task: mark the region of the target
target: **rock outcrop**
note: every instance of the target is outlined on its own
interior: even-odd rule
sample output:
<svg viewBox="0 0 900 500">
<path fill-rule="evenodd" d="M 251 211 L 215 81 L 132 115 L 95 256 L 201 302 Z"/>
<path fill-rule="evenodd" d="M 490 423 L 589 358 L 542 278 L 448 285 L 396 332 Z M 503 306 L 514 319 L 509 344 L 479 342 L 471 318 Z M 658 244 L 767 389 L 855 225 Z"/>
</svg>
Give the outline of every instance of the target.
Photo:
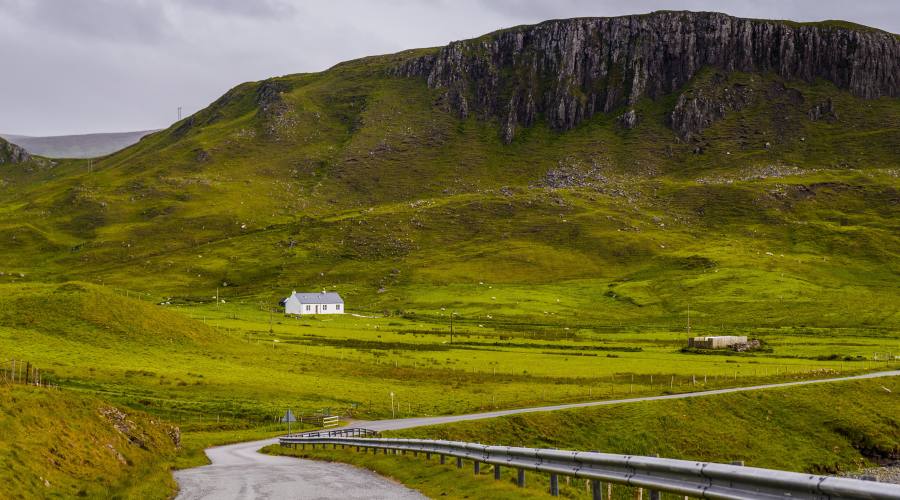
<svg viewBox="0 0 900 500">
<path fill-rule="evenodd" d="M 567 130 L 595 114 L 633 105 L 642 97 L 654 98 L 680 89 L 703 67 L 713 67 L 720 71 L 773 72 L 784 78 L 811 81 L 820 77 L 863 98 L 900 95 L 900 38 L 892 34 L 862 27 L 855 29 L 826 23 L 808 24 L 737 18 L 718 13 L 666 12 L 632 16 L 559 20 L 500 31 L 477 39 L 454 42 L 432 54 L 411 58 L 392 70 L 396 75 L 425 78 L 430 87 L 444 90 L 442 105 L 464 117 L 471 115 L 500 122 L 504 139 L 511 142 L 518 127 L 530 125 L 542 115 L 553 129 Z M 683 103 L 685 119 L 690 120 L 691 109 L 704 108 L 703 100 Z M 686 120 L 673 120 L 673 125 L 684 124 Z"/>
<path fill-rule="evenodd" d="M 30 160 L 31 158 L 30 154 L 24 149 L 1 138 L 0 139 L 0 164 L 11 164 L 22 163 Z"/>
<path fill-rule="evenodd" d="M 264 131 L 267 136 L 277 139 L 281 137 L 281 132 L 295 125 L 295 121 L 293 113 L 293 107 L 284 100 L 282 94 L 290 89 L 285 83 L 275 79 L 270 79 L 261 83 L 256 91 L 256 102 L 258 110 L 258 115 L 262 118 Z"/>
<path fill-rule="evenodd" d="M 679 138 L 686 141 L 693 138 L 707 128 L 715 121 L 724 117 L 728 111 L 737 111 L 751 104 L 755 98 L 751 89 L 741 84 L 725 85 L 720 75 L 715 76 L 712 87 L 703 87 L 682 93 L 679 97 L 674 109 L 670 115 L 670 126 Z"/>
</svg>

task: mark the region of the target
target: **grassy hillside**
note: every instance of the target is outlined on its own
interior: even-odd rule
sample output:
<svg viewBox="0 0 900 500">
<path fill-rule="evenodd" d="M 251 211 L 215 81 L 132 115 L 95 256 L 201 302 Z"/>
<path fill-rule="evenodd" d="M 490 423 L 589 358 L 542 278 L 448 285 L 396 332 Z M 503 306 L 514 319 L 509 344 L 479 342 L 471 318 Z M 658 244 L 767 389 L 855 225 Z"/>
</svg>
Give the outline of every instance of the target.
<svg viewBox="0 0 900 500">
<path fill-rule="evenodd" d="M 649 455 L 726 463 L 739 459 L 751 466 L 825 474 L 856 470 L 869 464 L 900 458 L 900 421 L 897 416 L 899 382 L 890 379 L 809 386 L 779 390 L 741 393 L 671 401 L 648 402 L 599 408 L 532 414 L 391 432 L 390 436 L 473 441 L 490 444 L 601 451 L 611 453 Z M 502 481 L 494 481 L 490 466 L 483 466 L 481 476 L 473 476 L 469 462 L 459 471 L 451 459 L 442 467 L 434 457 L 429 463 L 423 457 L 363 454 L 352 450 L 293 450 L 273 446 L 266 449 L 270 453 L 346 462 L 366 467 L 393 478 L 432 497 L 463 498 L 480 494 L 498 498 L 545 497 L 548 485 L 546 475 L 529 473 L 526 491 L 515 488 L 515 471 L 504 467 Z M 570 498 L 590 498 L 583 481 L 561 479 L 562 496 Z M 633 493 L 617 485 L 613 490 L 615 498 L 633 498 Z"/>
<path fill-rule="evenodd" d="M 149 292 L 155 300 L 209 301 L 218 286 L 227 297 L 273 304 L 292 289 L 334 288 L 346 295 L 351 311 L 437 313 L 441 307 L 516 321 L 669 327 L 685 324 L 689 303 L 697 327 L 803 326 L 896 329 L 898 260 L 898 152 L 900 148 L 900 99 L 860 100 L 826 83 L 783 82 L 771 75 L 700 73 L 684 92 L 702 92 L 740 84 L 760 97 L 747 107 L 730 113 L 707 129 L 698 144 L 677 142 L 667 122 L 676 95 L 638 103 L 641 121 L 632 131 L 618 126 L 614 113 L 599 115 L 571 132 L 558 133 L 536 124 L 507 146 L 499 140 L 497 123 L 458 119 L 434 104 L 435 94 L 422 81 L 388 76 L 388 69 L 419 51 L 347 62 L 322 73 L 297 75 L 240 85 L 201 112 L 121 152 L 93 163 L 66 160 L 51 168 L 6 168 L 0 175 L 0 248 L 5 282 L 85 280 Z M 813 121 L 808 110 L 830 98 L 835 114 Z"/>
<path fill-rule="evenodd" d="M 154 417 L 128 409 L 124 410 L 90 397 L 78 396 L 68 391 L 20 386 L 0 385 L 0 477 L 4 498 L 167 498 L 175 491 L 175 485 L 169 471 L 179 437 L 176 429 Z"/>
</svg>

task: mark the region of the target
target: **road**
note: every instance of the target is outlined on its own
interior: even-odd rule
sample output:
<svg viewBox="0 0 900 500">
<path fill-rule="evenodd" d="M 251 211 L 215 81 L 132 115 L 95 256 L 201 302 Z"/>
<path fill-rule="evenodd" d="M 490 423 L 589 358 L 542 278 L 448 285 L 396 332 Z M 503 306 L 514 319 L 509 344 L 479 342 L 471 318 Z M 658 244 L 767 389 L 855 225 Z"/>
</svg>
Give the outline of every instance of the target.
<svg viewBox="0 0 900 500">
<path fill-rule="evenodd" d="M 470 414 L 430 417 L 395 419 L 372 421 L 354 421 L 353 426 L 379 431 L 404 429 L 409 428 L 499 417 L 525 413 L 552 411 L 650 401 L 656 401 L 702 397 L 722 394 L 815 384 L 887 377 L 900 376 L 900 369 L 891 371 L 874 372 L 861 375 L 770 384 L 703 391 L 668 395 L 596 401 L 537 407 L 502 410 Z"/>
<path fill-rule="evenodd" d="M 176 500 L 215 499 L 352 499 L 361 498 L 419 499 L 424 498 L 418 493 L 366 470 L 347 465 L 264 455 L 256 451 L 264 446 L 278 442 L 274 439 L 211 448 L 206 451 L 212 465 L 178 471 L 174 473 L 181 490 Z M 631 398 L 495 411 L 462 415 L 368 421 L 356 421 L 352 425 L 380 431 L 400 429 L 498 417 L 524 413 L 561 410 L 648 401 L 693 398 L 722 394 L 834 382 L 900 376 L 900 369 L 861 375 L 722 389 L 670 395 Z"/>
<path fill-rule="evenodd" d="M 181 489 L 177 500 L 213 499 L 217 500 L 260 499 L 381 499 L 418 500 L 426 498 L 417 492 L 369 471 L 344 464 L 265 455 L 256 452 L 262 447 L 277 443 L 277 439 L 271 439 L 210 448 L 205 451 L 212 463 L 206 466 L 177 471 L 173 474 Z"/>
</svg>

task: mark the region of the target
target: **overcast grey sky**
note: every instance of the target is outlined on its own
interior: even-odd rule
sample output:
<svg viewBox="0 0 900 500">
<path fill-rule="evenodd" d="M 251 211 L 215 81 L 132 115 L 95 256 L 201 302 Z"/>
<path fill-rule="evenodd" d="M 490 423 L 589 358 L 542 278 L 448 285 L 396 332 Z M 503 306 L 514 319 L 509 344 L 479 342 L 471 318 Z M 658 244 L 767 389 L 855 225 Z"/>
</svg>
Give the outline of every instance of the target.
<svg viewBox="0 0 900 500">
<path fill-rule="evenodd" d="M 137 130 L 166 127 L 176 119 L 177 107 L 183 105 L 185 115 L 195 112 L 238 83 L 278 75 L 322 70 L 342 60 L 418 47 L 437 46 L 509 26 L 575 16 L 608 16 L 646 12 L 662 9 L 714 10 L 745 17 L 794 19 L 800 21 L 844 19 L 898 33 L 900 29 L 900 1 L 891 0 L 443 0 L 0 0 L 0 132 L 30 135 L 48 135 Z"/>
</svg>

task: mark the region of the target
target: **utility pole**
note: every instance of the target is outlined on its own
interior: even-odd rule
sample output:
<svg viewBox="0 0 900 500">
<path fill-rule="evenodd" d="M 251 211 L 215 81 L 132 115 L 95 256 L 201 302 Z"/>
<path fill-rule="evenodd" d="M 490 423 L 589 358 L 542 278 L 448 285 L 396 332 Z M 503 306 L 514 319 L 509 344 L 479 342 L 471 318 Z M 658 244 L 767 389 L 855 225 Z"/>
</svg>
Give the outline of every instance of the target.
<svg viewBox="0 0 900 500">
<path fill-rule="evenodd" d="M 220 308 L 219 307 L 219 289 L 217 286 L 216 291 L 216 309 Z"/>
<path fill-rule="evenodd" d="M 178 106 L 177 110 L 178 120 L 179 121 L 181 120 L 182 116 L 182 106 Z"/>
<path fill-rule="evenodd" d="M 687 319 L 687 332 L 690 337 L 691 330 L 690 315 L 690 300 L 688 300 Z"/>
<path fill-rule="evenodd" d="M 391 403 L 392 418 L 395 418 L 394 401 L 394 397 L 395 395 L 393 391 L 391 393 L 390 391 Z"/>
<path fill-rule="evenodd" d="M 450 316 L 450 344 L 454 343 L 453 342 L 453 317 L 455 313 L 451 311 Z"/>
</svg>

